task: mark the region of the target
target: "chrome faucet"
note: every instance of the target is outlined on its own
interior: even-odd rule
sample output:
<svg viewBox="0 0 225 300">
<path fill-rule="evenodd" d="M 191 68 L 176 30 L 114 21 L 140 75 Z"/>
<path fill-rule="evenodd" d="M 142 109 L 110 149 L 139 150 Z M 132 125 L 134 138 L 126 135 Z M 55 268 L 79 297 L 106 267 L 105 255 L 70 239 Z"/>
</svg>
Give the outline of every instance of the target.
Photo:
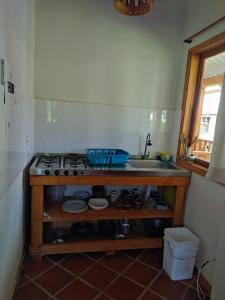
<svg viewBox="0 0 225 300">
<path fill-rule="evenodd" d="M 145 148 L 144 153 L 142 159 L 145 159 L 146 157 L 147 149 L 148 145 L 150 147 L 152 145 L 150 133 L 148 133 L 146 137 Z M 149 150 L 148 152 L 148 158 L 149 156 Z"/>
</svg>

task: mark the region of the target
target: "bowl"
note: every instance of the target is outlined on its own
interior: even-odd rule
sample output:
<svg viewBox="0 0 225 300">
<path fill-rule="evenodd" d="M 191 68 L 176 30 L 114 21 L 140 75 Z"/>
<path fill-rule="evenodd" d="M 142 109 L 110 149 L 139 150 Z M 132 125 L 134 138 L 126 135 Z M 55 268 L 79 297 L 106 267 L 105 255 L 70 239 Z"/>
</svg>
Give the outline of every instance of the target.
<svg viewBox="0 0 225 300">
<path fill-rule="evenodd" d="M 88 203 L 89 207 L 91 207 L 93 209 L 98 210 L 102 210 L 108 207 L 109 205 L 109 201 L 104 198 L 91 198 Z"/>
<path fill-rule="evenodd" d="M 149 237 L 162 237 L 164 234 L 164 229 L 171 226 L 171 221 L 170 219 L 162 218 L 152 218 L 150 219 L 144 219 L 144 224 L 146 235 Z"/>
<path fill-rule="evenodd" d="M 84 200 L 88 201 L 86 200 L 89 200 L 90 196 L 90 193 L 86 191 L 75 191 L 72 195 L 74 199 Z"/>
</svg>

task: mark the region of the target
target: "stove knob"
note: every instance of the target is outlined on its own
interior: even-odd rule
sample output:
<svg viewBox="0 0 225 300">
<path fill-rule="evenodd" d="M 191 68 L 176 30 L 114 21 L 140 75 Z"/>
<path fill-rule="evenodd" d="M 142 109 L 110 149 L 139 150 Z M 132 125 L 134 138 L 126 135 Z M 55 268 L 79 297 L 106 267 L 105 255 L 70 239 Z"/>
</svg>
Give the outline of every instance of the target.
<svg viewBox="0 0 225 300">
<path fill-rule="evenodd" d="M 55 170 L 54 173 L 56 176 L 59 175 L 59 170 Z"/>
<path fill-rule="evenodd" d="M 65 170 L 64 173 L 65 176 L 69 175 L 69 171 L 67 170 Z"/>
<path fill-rule="evenodd" d="M 73 173 L 74 176 L 77 176 L 78 175 L 78 171 L 76 170 L 74 170 Z"/>
<path fill-rule="evenodd" d="M 46 170 L 45 169 L 44 174 L 48 176 L 49 174 L 50 176 L 50 171 L 48 170 Z"/>
</svg>

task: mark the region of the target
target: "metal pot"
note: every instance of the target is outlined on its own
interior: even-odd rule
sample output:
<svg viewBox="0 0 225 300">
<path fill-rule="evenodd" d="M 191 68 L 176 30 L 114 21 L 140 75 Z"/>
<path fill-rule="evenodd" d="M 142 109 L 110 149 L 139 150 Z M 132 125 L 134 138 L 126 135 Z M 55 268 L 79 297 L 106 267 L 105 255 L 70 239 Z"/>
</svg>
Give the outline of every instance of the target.
<svg viewBox="0 0 225 300">
<path fill-rule="evenodd" d="M 119 229 L 120 233 L 125 235 L 129 235 L 130 231 L 131 231 L 132 227 L 136 226 L 136 221 L 132 219 L 121 219 L 123 220 L 119 220 Z"/>
</svg>

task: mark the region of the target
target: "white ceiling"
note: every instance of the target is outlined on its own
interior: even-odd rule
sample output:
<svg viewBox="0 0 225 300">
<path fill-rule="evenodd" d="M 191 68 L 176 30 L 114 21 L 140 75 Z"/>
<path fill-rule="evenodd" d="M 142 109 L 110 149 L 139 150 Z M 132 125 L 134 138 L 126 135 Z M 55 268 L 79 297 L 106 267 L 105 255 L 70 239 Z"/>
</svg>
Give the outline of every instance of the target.
<svg viewBox="0 0 225 300">
<path fill-rule="evenodd" d="M 221 53 L 216 55 L 207 59 L 206 58 L 204 72 L 203 77 L 204 79 L 214 77 L 225 73 L 225 52 L 223 52 Z"/>
</svg>

